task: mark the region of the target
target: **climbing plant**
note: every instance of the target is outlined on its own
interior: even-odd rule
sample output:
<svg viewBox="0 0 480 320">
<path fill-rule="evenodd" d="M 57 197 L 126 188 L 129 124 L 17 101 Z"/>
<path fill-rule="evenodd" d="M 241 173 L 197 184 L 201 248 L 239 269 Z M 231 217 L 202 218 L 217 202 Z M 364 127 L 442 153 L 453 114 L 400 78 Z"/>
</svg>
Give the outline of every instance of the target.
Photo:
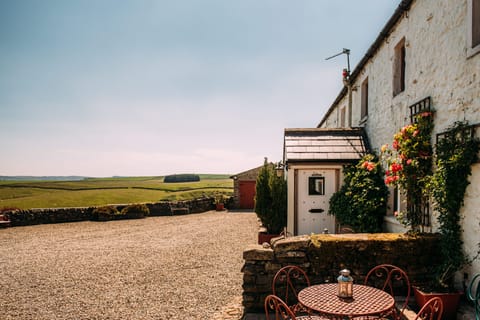
<svg viewBox="0 0 480 320">
<path fill-rule="evenodd" d="M 480 144 L 479 140 L 472 135 L 472 128 L 465 122 L 457 122 L 441 136 L 436 146 L 436 169 L 428 186 L 434 201 L 434 208 L 438 214 L 439 229 L 441 236 L 441 253 L 443 258 L 438 270 L 438 281 L 440 286 L 447 287 L 452 285 L 452 278 L 455 272 L 462 268 L 469 260 L 464 253 L 463 248 L 460 210 L 464 203 L 464 197 L 467 186 L 471 183 L 468 179 L 472 171 L 471 166 L 477 159 Z"/>
<path fill-rule="evenodd" d="M 398 186 L 405 196 L 407 207 L 406 212 L 398 212 L 397 217 L 405 226 L 409 226 L 414 233 L 420 231 L 422 225 L 423 209 L 428 204 L 428 196 L 425 192 L 427 182 L 430 178 L 432 173 L 432 149 L 431 138 L 433 127 L 433 113 L 429 111 L 421 113 L 415 116 L 413 124 L 406 125 L 398 132 L 394 136 L 391 150 L 388 145 L 384 145 L 381 150 L 381 157 L 386 169 L 385 174 L 385 183 L 390 186 Z"/>
</svg>

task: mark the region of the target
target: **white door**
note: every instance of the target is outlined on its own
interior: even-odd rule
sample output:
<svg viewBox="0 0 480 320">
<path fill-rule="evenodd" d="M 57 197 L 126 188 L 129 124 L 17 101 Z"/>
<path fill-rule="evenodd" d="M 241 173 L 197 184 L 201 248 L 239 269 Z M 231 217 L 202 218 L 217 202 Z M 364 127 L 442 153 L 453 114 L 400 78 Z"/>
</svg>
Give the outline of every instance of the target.
<svg viewBox="0 0 480 320">
<path fill-rule="evenodd" d="M 323 233 L 326 229 L 330 233 L 335 233 L 335 220 L 334 216 L 328 214 L 330 198 L 337 189 L 337 175 L 335 169 L 329 169 L 305 170 L 299 169 L 297 175 L 297 215 L 297 234 L 300 235 L 315 233 Z"/>
</svg>

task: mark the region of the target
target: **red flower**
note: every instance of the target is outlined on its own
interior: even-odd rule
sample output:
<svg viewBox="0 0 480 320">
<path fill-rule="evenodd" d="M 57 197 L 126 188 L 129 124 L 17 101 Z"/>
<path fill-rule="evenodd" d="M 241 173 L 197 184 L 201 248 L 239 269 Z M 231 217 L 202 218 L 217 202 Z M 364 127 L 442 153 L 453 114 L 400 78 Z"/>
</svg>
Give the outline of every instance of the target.
<svg viewBox="0 0 480 320">
<path fill-rule="evenodd" d="M 403 168 L 401 164 L 397 163 L 392 163 L 390 167 L 391 171 L 394 173 L 396 173 L 402 170 Z"/>
</svg>

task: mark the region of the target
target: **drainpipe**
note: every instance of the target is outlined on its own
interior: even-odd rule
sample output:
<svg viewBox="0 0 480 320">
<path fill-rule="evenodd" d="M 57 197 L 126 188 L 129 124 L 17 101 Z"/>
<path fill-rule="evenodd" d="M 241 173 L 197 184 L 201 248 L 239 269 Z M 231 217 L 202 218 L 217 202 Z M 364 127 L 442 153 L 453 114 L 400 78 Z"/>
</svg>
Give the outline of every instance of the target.
<svg viewBox="0 0 480 320">
<path fill-rule="evenodd" d="M 348 86 L 347 84 L 348 94 L 348 127 L 351 128 L 352 128 L 352 86 L 350 82 L 350 80 L 348 80 Z"/>
</svg>

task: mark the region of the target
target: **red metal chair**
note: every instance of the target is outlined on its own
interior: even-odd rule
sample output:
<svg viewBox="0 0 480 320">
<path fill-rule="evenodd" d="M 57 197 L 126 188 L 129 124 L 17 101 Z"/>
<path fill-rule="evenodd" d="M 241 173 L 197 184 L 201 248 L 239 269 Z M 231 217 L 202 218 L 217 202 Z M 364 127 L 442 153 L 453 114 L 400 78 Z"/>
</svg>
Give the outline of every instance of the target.
<svg viewBox="0 0 480 320">
<path fill-rule="evenodd" d="M 475 307 L 476 320 L 480 320 L 480 273 L 474 276 L 471 281 L 468 287 L 467 294 L 468 299 L 473 302 L 473 303 Z"/>
<path fill-rule="evenodd" d="M 310 281 L 305 271 L 299 267 L 294 265 L 290 265 L 282 268 L 277 272 L 273 280 L 272 285 L 272 290 L 273 294 L 282 299 L 292 310 L 295 314 L 302 311 L 305 312 L 306 311 L 298 302 L 298 294 L 300 290 L 306 287 L 310 286 Z"/>
<path fill-rule="evenodd" d="M 274 295 L 270 295 L 266 297 L 264 307 L 265 305 L 265 312 L 266 320 L 270 320 L 271 310 L 275 316 L 275 320 L 308 320 L 326 320 L 326 318 L 314 315 L 310 315 L 296 316 L 294 312 L 290 309 L 284 301 L 278 297 Z"/>
<path fill-rule="evenodd" d="M 364 284 L 378 288 L 387 292 L 392 295 L 395 299 L 399 313 L 395 318 L 400 319 L 404 316 L 404 312 L 408 305 L 411 292 L 410 282 L 407 273 L 400 268 L 396 266 L 388 264 L 382 264 L 376 266 L 369 271 L 365 279 Z M 404 297 L 404 301 L 399 300 L 400 297 Z"/>
<path fill-rule="evenodd" d="M 430 299 L 421 309 L 417 314 L 417 315 L 414 320 L 439 320 L 442 318 L 443 310 L 443 304 L 442 300 L 438 297 L 433 297 L 435 298 Z"/>
</svg>

